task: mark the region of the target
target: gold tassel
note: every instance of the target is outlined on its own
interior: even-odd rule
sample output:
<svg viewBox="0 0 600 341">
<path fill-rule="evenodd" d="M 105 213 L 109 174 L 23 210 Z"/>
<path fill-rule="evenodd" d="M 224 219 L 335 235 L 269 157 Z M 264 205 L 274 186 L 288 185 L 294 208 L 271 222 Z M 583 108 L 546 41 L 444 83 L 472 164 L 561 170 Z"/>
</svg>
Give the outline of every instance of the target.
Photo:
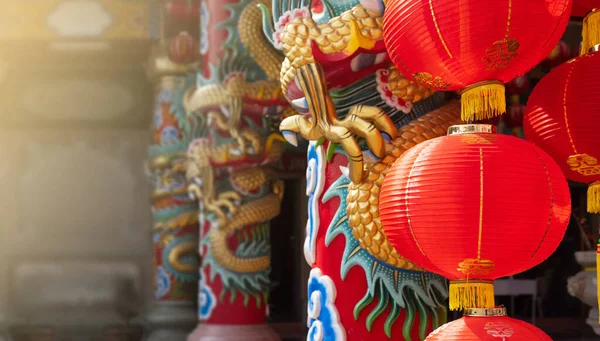
<svg viewBox="0 0 600 341">
<path fill-rule="evenodd" d="M 600 9 L 595 9 L 585 17 L 583 21 L 582 40 L 582 49 L 580 54 L 583 55 L 587 54 L 593 47 L 600 44 Z"/>
<path fill-rule="evenodd" d="M 493 281 L 471 280 L 459 280 L 457 281 L 450 281 L 449 292 L 449 304 L 450 310 L 460 310 L 472 308 L 495 308 L 494 290 Z"/>
<path fill-rule="evenodd" d="M 600 213 L 600 181 L 596 181 L 588 186 L 587 199 L 587 210 L 589 213 L 596 214 Z"/>
<path fill-rule="evenodd" d="M 466 88 L 461 93 L 461 119 L 466 122 L 473 120 L 483 120 L 504 114 L 506 110 L 505 88 L 503 84 L 498 82 L 482 82 Z"/>
</svg>

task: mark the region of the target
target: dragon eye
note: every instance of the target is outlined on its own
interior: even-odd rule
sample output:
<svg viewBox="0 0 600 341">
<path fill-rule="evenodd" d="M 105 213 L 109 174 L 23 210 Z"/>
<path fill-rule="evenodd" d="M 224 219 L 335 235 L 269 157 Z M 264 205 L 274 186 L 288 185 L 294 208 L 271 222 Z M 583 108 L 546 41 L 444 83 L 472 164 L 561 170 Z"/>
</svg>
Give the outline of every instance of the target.
<svg viewBox="0 0 600 341">
<path fill-rule="evenodd" d="M 323 0 L 313 0 L 311 8 L 312 13 L 318 15 L 322 15 L 324 11 L 324 5 L 322 1 Z"/>
<path fill-rule="evenodd" d="M 323 0 L 313 0 L 311 7 L 311 10 L 312 18 L 315 22 L 320 23 L 326 22 L 328 19 L 327 15 L 328 13 L 328 9 L 326 5 Z"/>
</svg>

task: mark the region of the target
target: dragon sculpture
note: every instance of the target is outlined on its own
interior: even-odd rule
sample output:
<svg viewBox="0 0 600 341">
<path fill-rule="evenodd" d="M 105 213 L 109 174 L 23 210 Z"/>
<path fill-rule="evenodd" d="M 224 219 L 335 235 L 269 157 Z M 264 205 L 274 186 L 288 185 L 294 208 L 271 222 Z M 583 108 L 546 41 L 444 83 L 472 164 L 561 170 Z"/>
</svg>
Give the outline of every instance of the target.
<svg viewBox="0 0 600 341">
<path fill-rule="evenodd" d="M 198 76 L 197 86 L 189 89 L 185 96 L 185 109 L 208 119 L 208 132 L 189 146 L 187 176 L 192 183 L 188 190 L 200 200 L 202 269 L 210 271 L 211 282 L 218 274 L 223 283 L 222 300 L 227 291 L 234 300 L 236 292 L 256 297 L 268 291 L 269 257 L 264 225 L 279 212 L 283 186 L 267 168 L 282 154 L 282 138 L 264 121 L 284 118 L 279 126 L 286 140 L 296 146 L 298 134 L 310 142 L 308 157 L 309 218 L 304 252 L 313 269 L 309 281 L 309 339 L 344 340 L 350 331 L 355 339 L 391 338 L 397 327 L 405 340 L 423 339 L 427 331 L 444 322 L 447 291 L 444 278 L 425 272 L 401 256 L 401 250 L 395 250 L 385 237 L 378 214 L 379 189 L 389 167 L 405 150 L 422 141 L 444 134 L 447 127 L 459 121 L 459 104 L 447 103 L 444 96 L 407 80 L 391 64 L 383 43 L 381 26 L 384 4 L 376 0 L 309 1 L 305 0 L 242 0 L 225 4 L 231 15 L 218 26 L 226 27 L 230 33 L 223 44 L 225 51 L 217 62 L 204 64 L 207 72 Z M 337 249 L 339 235 L 345 235 L 344 247 Z M 351 269 L 364 269 L 362 279 Z M 377 322 L 386 310 L 388 317 L 382 322 Z M 356 293 L 363 290 L 363 298 L 356 299 Z M 338 156 L 347 157 L 346 165 Z"/>
<path fill-rule="evenodd" d="M 192 138 L 204 125 L 203 119 L 192 116 L 188 117 L 183 106 L 183 91 L 188 85 L 193 83 L 193 78 L 182 75 L 174 75 L 170 71 L 178 67 L 172 63 L 163 63 L 167 70 L 158 69 L 160 76 L 157 83 L 157 92 L 153 118 L 153 142 L 149 149 L 149 164 L 148 175 L 152 185 L 151 201 L 152 205 L 155 264 L 155 300 L 185 300 L 193 302 L 197 296 L 196 284 L 198 277 L 198 259 L 197 255 L 198 241 L 198 209 L 196 203 L 187 195 L 187 182 L 185 176 L 187 167 L 186 149 Z M 157 48 L 155 52 L 159 58 L 164 56 L 164 48 Z"/>
<path fill-rule="evenodd" d="M 219 277 L 223 287 L 220 293 L 221 303 L 228 292 L 232 304 L 240 292 L 246 307 L 250 297 L 254 297 L 258 308 L 267 300 L 269 287 L 270 258 L 269 221 L 279 214 L 284 189 L 283 183 L 269 167 L 280 159 L 285 141 L 276 128 L 281 119 L 294 113 L 285 99 L 279 84 L 279 70 L 283 57 L 273 49 L 263 49 L 268 45 L 261 27 L 261 12 L 257 5 L 270 6 L 267 0 L 248 1 L 242 0 L 215 5 L 225 10 L 226 18 L 218 24 L 218 28 L 228 31 L 227 38 L 223 43 L 223 55 L 214 63 L 207 63 L 208 72 L 198 75 L 197 85 L 188 89 L 185 94 L 185 106 L 189 112 L 206 118 L 208 130 L 189 145 L 186 177 L 190 182 L 187 191 L 200 201 L 201 220 L 201 242 L 202 268 L 212 284 Z M 210 321 L 212 308 L 203 308 L 201 303 L 201 318 Z"/>
<path fill-rule="evenodd" d="M 391 338 L 396 327 L 400 328 L 404 340 L 424 339 L 428 332 L 445 322 L 447 290 L 443 277 L 427 273 L 401 256 L 401 250 L 395 250 L 386 237 L 379 219 L 378 205 L 380 188 L 391 165 L 404 151 L 419 143 L 445 134 L 448 127 L 460 122 L 460 106 L 456 101 L 447 102 L 444 95 L 430 90 L 403 77 L 391 64 L 382 39 L 382 23 L 385 1 L 377 0 L 272 0 L 271 6 L 261 5 L 264 34 L 273 46 L 285 55 L 280 70 L 281 89 L 285 97 L 300 114 L 283 119 L 280 129 L 288 142 L 297 145 L 299 135 L 311 142 L 308 151 L 309 168 L 308 172 L 309 215 L 305 253 L 308 262 L 313 268 L 309 282 L 309 340 L 346 340 L 347 334 L 352 333 L 352 339 L 370 339 Z M 362 288 L 366 290 L 364 297 L 351 303 L 349 298 Z M 387 310 L 387 316 L 380 329 L 372 329 L 379 317 Z M 351 270 L 362 267 L 366 280 L 361 280 Z M 339 234 L 346 236 L 342 251 L 337 246 Z M 262 38 L 249 43 L 259 45 L 265 43 Z M 346 162 L 335 156 L 348 157 Z M 314 301 L 315 297 L 321 297 L 321 303 Z M 369 307 L 371 311 L 366 315 L 362 313 Z M 359 323 L 366 323 L 366 328 L 360 328 Z M 397 323 L 401 315 L 403 323 Z M 413 328 L 417 320 L 419 328 Z M 317 304 L 322 308 L 314 310 Z"/>
</svg>

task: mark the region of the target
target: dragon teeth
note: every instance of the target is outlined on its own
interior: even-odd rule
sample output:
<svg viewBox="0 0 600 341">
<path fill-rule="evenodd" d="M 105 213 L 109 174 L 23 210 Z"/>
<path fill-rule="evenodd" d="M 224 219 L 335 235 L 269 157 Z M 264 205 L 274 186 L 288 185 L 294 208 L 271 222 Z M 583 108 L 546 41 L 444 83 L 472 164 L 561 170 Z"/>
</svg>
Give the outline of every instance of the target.
<svg viewBox="0 0 600 341">
<path fill-rule="evenodd" d="M 282 133 L 284 138 L 292 145 L 295 147 L 299 146 L 298 145 L 298 141 L 297 137 L 295 133 L 290 131 L 283 131 Z"/>
</svg>

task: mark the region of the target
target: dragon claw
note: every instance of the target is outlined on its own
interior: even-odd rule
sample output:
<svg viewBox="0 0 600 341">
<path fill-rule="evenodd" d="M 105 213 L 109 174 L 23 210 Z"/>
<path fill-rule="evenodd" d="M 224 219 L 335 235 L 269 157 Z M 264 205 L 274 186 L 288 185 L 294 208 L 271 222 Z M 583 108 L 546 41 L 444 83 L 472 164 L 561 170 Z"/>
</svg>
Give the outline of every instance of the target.
<svg viewBox="0 0 600 341">
<path fill-rule="evenodd" d="M 368 162 L 371 163 L 378 162 L 381 158 L 375 155 L 370 151 L 363 151 L 363 159 Z"/>
<path fill-rule="evenodd" d="M 308 105 L 307 101 L 305 97 L 299 99 L 293 100 L 291 102 L 292 107 L 301 113 L 308 113 Z"/>
<path fill-rule="evenodd" d="M 342 174 L 343 175 L 347 178 L 349 179 L 350 177 L 349 173 L 349 169 L 347 167 L 341 166 L 339 168 Z"/>
<path fill-rule="evenodd" d="M 300 67 L 297 78 L 301 89 L 306 97 L 292 101 L 292 105 L 299 111 L 308 111 L 309 116 L 297 115 L 286 118 L 280 125 L 280 129 L 283 133 L 284 138 L 293 145 L 297 145 L 296 132 L 309 141 L 316 141 L 325 138 L 332 142 L 339 143 L 343 148 L 348 156 L 348 176 L 352 182 L 359 183 L 363 177 L 363 165 L 364 161 L 363 154 L 354 136 L 355 135 L 365 139 L 370 152 L 376 158 L 384 158 L 386 150 L 386 139 L 383 134 L 395 139 L 397 132 L 394 124 L 384 111 L 376 107 L 358 105 L 352 108 L 345 119 L 341 120 L 336 117 L 336 110 L 332 99 L 329 94 L 323 69 L 319 64 L 311 63 Z"/>
<path fill-rule="evenodd" d="M 294 132 L 288 131 L 282 131 L 282 134 L 286 141 L 295 147 L 299 146 L 298 145 L 298 140 L 297 136 Z"/>
</svg>

